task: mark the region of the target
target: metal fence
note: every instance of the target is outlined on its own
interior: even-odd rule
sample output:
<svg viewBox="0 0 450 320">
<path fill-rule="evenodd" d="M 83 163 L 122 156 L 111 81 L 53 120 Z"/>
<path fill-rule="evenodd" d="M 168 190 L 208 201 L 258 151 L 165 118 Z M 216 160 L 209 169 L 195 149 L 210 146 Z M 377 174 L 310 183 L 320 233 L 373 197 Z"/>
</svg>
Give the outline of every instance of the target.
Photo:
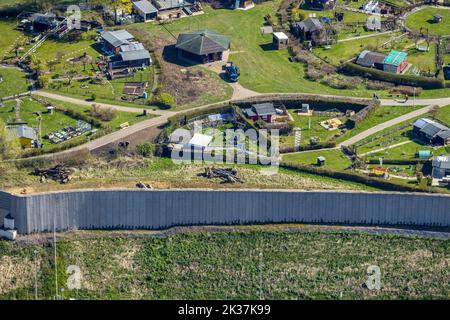
<svg viewBox="0 0 450 320">
<path fill-rule="evenodd" d="M 434 226 L 450 227 L 450 196 L 440 195 L 405 193 L 334 192 L 237 190 L 116 190 L 95 191 L 86 190 L 82 191 L 63 192 L 24 196 L 12 196 L 10 208 L 20 234 L 56 230 L 79 229 L 160 229 L 182 225 L 221 225 L 263 223 L 311 223 Z"/>
</svg>

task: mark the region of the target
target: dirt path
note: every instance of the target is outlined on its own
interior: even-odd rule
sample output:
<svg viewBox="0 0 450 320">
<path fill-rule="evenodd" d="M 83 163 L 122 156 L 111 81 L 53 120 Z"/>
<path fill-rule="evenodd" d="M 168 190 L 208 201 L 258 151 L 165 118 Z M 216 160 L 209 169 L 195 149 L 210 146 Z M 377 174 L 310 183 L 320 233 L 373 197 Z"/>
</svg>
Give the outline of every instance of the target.
<svg viewBox="0 0 450 320">
<path fill-rule="evenodd" d="M 338 43 L 342 42 L 346 42 L 356 40 L 368 38 L 375 37 L 382 35 L 390 34 L 396 32 L 400 31 L 397 29 L 398 30 L 394 30 L 378 33 L 365 35 L 354 37 L 343 39 L 337 41 Z"/>
<path fill-rule="evenodd" d="M 358 155 L 361 157 L 365 156 L 367 155 L 376 153 L 390 149 L 407 144 L 413 142 L 410 140 L 406 140 L 408 141 L 405 141 L 386 147 L 374 150 L 361 154 Z"/>
</svg>

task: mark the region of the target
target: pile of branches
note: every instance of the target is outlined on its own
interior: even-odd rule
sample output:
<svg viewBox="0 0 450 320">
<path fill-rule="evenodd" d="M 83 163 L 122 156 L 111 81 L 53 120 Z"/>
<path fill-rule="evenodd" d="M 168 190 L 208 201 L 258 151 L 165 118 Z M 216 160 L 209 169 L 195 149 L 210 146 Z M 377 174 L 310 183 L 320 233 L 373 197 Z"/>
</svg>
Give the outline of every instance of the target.
<svg viewBox="0 0 450 320">
<path fill-rule="evenodd" d="M 199 174 L 209 179 L 216 178 L 218 178 L 222 180 L 221 184 L 222 183 L 234 183 L 238 182 L 243 183 L 243 182 L 237 175 L 237 170 L 236 170 L 232 168 L 224 168 L 206 167 L 204 173 Z"/>
<path fill-rule="evenodd" d="M 71 180 L 73 172 L 74 172 L 73 168 L 69 168 L 62 164 L 59 164 L 54 167 L 47 169 L 42 169 L 36 168 L 35 170 L 35 174 L 36 176 L 40 176 L 40 180 L 42 183 L 47 181 L 49 179 L 63 183 L 61 184 L 67 183 Z"/>
</svg>

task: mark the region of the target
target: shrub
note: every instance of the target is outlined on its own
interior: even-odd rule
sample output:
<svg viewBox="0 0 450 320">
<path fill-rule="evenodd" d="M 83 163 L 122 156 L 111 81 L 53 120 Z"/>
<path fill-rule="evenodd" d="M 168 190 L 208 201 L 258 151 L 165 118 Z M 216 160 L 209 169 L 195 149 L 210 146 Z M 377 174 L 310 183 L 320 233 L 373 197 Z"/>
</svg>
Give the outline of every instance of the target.
<svg viewBox="0 0 450 320">
<path fill-rule="evenodd" d="M 383 81 L 372 81 L 368 80 L 366 84 L 366 88 L 370 90 L 386 90 L 391 89 L 394 85 L 391 83 Z"/>
<path fill-rule="evenodd" d="M 136 146 L 136 150 L 138 154 L 144 157 L 148 157 L 152 156 L 155 152 L 155 147 L 153 144 L 146 142 L 148 143 L 143 143 Z"/>
<path fill-rule="evenodd" d="M 175 104 L 173 96 L 170 94 L 165 92 L 161 92 L 163 93 L 160 93 L 156 100 L 156 104 L 161 108 L 166 109 L 168 109 L 174 106 Z"/>
<path fill-rule="evenodd" d="M 416 96 L 420 96 L 422 94 L 423 90 L 421 87 L 413 88 L 415 87 L 405 86 L 396 86 L 394 90 L 402 94 L 404 94 L 409 96 L 413 96 L 414 95 L 414 91 L 415 89 L 415 94 Z"/>
<path fill-rule="evenodd" d="M 102 121 L 110 121 L 117 117 L 117 112 L 115 109 L 109 108 L 101 107 L 95 104 L 93 104 L 90 111 L 91 115 L 96 118 Z"/>
</svg>

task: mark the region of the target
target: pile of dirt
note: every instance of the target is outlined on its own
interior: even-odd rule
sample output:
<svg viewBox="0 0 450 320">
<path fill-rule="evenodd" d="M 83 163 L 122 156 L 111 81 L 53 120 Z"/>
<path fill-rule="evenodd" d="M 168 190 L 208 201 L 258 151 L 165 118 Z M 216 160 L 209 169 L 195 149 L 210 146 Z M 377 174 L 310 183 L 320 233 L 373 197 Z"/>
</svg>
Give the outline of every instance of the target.
<svg viewBox="0 0 450 320">
<path fill-rule="evenodd" d="M 175 44 L 175 39 L 172 41 L 162 38 L 155 38 L 155 45 L 157 54 L 162 57 L 160 62 L 161 66 L 161 83 L 164 91 L 170 93 L 174 98 L 176 105 L 183 105 L 192 103 L 200 99 L 204 93 L 216 92 L 219 96 L 219 92 L 223 91 L 218 78 L 214 74 L 206 72 L 199 67 L 178 59 Z"/>
</svg>

